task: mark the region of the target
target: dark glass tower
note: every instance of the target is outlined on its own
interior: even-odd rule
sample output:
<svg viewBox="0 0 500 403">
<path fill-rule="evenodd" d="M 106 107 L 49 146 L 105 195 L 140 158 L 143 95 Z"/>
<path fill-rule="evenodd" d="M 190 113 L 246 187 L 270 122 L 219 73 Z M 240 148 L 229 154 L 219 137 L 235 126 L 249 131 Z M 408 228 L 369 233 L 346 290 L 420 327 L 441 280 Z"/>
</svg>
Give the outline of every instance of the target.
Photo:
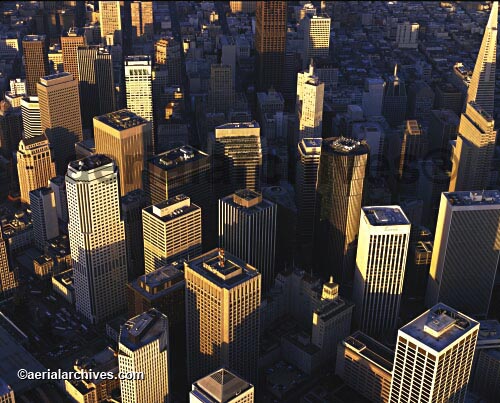
<svg viewBox="0 0 500 403">
<path fill-rule="evenodd" d="M 356 252 L 356 244 L 359 226 L 364 184 L 369 148 L 367 143 L 341 137 L 325 139 L 323 142 L 318 175 L 318 195 L 320 202 L 320 219 L 317 245 L 321 248 L 322 259 L 319 272 L 326 277 L 332 275 L 344 285 L 349 284 L 353 277 Z"/>
</svg>

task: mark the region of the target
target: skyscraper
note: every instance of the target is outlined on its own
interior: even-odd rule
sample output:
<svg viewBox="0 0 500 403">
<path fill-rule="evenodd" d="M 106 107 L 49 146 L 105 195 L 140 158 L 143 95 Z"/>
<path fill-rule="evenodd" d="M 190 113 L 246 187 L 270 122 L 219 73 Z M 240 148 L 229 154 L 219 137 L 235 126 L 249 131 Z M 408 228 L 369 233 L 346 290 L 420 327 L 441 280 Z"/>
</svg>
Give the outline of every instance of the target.
<svg viewBox="0 0 500 403">
<path fill-rule="evenodd" d="M 184 195 L 178 195 L 160 203 L 148 207 L 143 210 L 144 255 L 145 265 L 145 272 L 148 273 L 182 258 L 188 259 L 198 256 L 201 252 L 202 235 L 201 230 L 201 208 L 191 202 L 190 198 Z"/>
<path fill-rule="evenodd" d="M 148 148 L 148 142 L 151 137 L 151 123 L 132 112 L 123 108 L 122 110 L 95 117 L 93 121 L 96 152 L 112 157 L 119 169 L 120 187 L 120 192 L 122 196 L 131 191 L 142 188 L 142 174 L 144 166 L 145 154 L 144 150 Z"/>
<path fill-rule="evenodd" d="M 296 182 L 296 186 L 295 190 L 298 215 L 297 220 L 297 242 L 299 246 L 304 245 L 311 247 L 314 239 L 314 232 L 316 220 L 317 206 L 317 193 L 316 189 L 318 176 L 318 168 L 320 162 L 322 139 L 303 138 L 298 145 L 299 160 L 297 164 Z"/>
<path fill-rule="evenodd" d="M 494 128 L 493 112 L 495 84 L 498 13 L 498 2 L 494 1 L 491 12 L 485 31 L 470 83 L 467 92 L 467 99 L 465 111 L 461 116 L 457 140 L 453 155 L 453 167 L 449 191 L 467 191 L 475 189 L 485 189 L 489 185 L 491 165 L 495 147 L 496 135 Z"/>
<path fill-rule="evenodd" d="M 389 124 L 393 127 L 403 124 L 406 115 L 407 101 L 407 94 L 405 82 L 397 76 L 397 64 L 394 71 L 394 75 L 390 77 L 386 83 L 383 100 L 382 113 Z"/>
<path fill-rule="evenodd" d="M 314 73 L 314 67 L 312 63 L 308 70 L 297 74 L 297 89 L 296 108 L 297 118 L 299 125 L 298 141 L 304 138 L 322 138 L 322 132 L 323 109 L 324 89 L 324 85 Z"/>
<path fill-rule="evenodd" d="M 122 44 L 122 29 L 120 9 L 120 1 L 99 1 L 99 10 L 101 34 L 102 42 L 107 45 Z"/>
<path fill-rule="evenodd" d="M 79 46 L 84 46 L 86 42 L 85 37 L 82 31 L 80 34 L 76 28 L 71 28 L 66 35 L 61 36 L 61 43 L 64 71 L 69 73 L 73 76 L 75 80 L 79 81 L 79 74 L 77 58 L 77 50 Z"/>
<path fill-rule="evenodd" d="M 119 193 L 118 170 L 114 162 L 107 156 L 96 154 L 69 164 L 66 177 L 69 217 L 68 229 L 74 272 L 74 284 L 76 304 L 76 310 L 92 323 L 98 323 L 111 318 L 118 313 L 126 309 L 126 292 L 127 274 L 124 224 L 121 218 Z"/>
<path fill-rule="evenodd" d="M 215 138 L 212 144 L 212 151 L 213 175 L 216 197 L 221 197 L 233 192 L 238 189 L 245 189 L 258 190 L 260 187 L 260 181 L 262 165 L 262 150 L 260 136 L 260 127 L 256 121 L 242 123 L 229 123 L 216 127 L 215 132 Z"/>
<path fill-rule="evenodd" d="M 11 270 L 9 262 L 9 258 L 8 254 L 6 241 L 3 237 L 3 231 L 0 230 L 0 300 L 10 297 L 18 285 L 17 278 L 17 273 Z"/>
<path fill-rule="evenodd" d="M 488 191 L 442 193 L 440 205 L 429 278 L 427 285 L 426 306 L 431 306 L 439 301 L 450 305 L 454 305 L 461 311 L 474 317 L 483 318 L 487 316 L 500 256 L 500 234 L 498 230 L 500 222 L 500 192 L 496 190 Z"/>
<path fill-rule="evenodd" d="M 254 386 L 226 369 L 222 368 L 193 383 L 189 403 L 254 403 Z"/>
<path fill-rule="evenodd" d="M 155 66 L 161 66 L 161 68 L 166 68 L 168 73 L 167 78 L 168 83 L 172 85 L 178 85 L 182 84 L 182 72 L 181 49 L 179 44 L 174 37 L 168 36 L 162 38 L 155 42 Z"/>
<path fill-rule="evenodd" d="M 22 45 L 26 72 L 26 76 L 28 95 L 37 96 L 37 84 L 40 78 L 49 75 L 48 46 L 45 35 L 28 35 L 23 38 Z"/>
<path fill-rule="evenodd" d="M 61 174 L 66 170 L 68 162 L 73 159 L 75 153 L 74 148 L 74 144 L 83 139 L 82 126 L 80 114 L 80 103 L 78 87 L 78 81 L 74 79 L 70 73 L 64 72 L 40 78 L 40 82 L 37 84 L 40 107 L 41 123 L 42 130 L 49 140 L 54 153 L 57 173 Z"/>
<path fill-rule="evenodd" d="M 30 191 L 30 206 L 32 214 L 33 230 L 33 236 L 35 243 L 42 252 L 45 247 L 45 242 L 50 239 L 57 237 L 59 234 L 59 229 L 57 215 L 55 196 L 53 191 L 47 187 L 43 187 Z"/>
<path fill-rule="evenodd" d="M 255 13 L 256 9 L 256 5 L 257 1 L 229 1 L 232 14 L 233 13 Z"/>
<path fill-rule="evenodd" d="M 188 379 L 191 382 L 221 367 L 231 368 L 246 379 L 253 380 L 257 375 L 257 361 L 259 349 L 259 324 L 261 293 L 261 276 L 256 269 L 222 250 L 214 249 L 185 264 L 186 296 L 186 323 Z"/>
<path fill-rule="evenodd" d="M 129 380 L 121 379 L 120 384 L 122 403 L 155 403 L 162 402 L 166 403 L 170 402 L 169 391 L 169 379 L 170 375 L 169 360 L 170 351 L 169 340 L 169 321 L 165 315 L 153 308 L 139 315 L 129 319 L 120 329 L 118 349 L 118 360 L 120 373 L 143 373 L 143 379 Z"/>
<path fill-rule="evenodd" d="M 257 89 L 266 91 L 272 87 L 277 90 L 281 89 L 285 50 L 286 33 L 287 1 L 258 1 L 256 8 L 256 20 L 255 47 L 257 54 L 256 60 L 257 64 L 256 75 L 257 73 Z"/>
<path fill-rule="evenodd" d="M 222 112 L 227 114 L 234 105 L 235 94 L 234 89 L 232 75 L 232 68 L 230 65 L 216 64 L 212 64 L 211 69 L 209 95 L 209 110 L 213 112 Z"/>
<path fill-rule="evenodd" d="M 364 182 L 369 150 L 367 144 L 350 139 L 340 137 L 323 140 L 318 176 L 318 188 L 321 249 L 321 253 L 325 258 L 322 267 L 326 275 L 332 275 L 340 280 L 341 285 L 346 284 L 353 279 L 356 250 L 356 242 L 359 228 Z"/>
<path fill-rule="evenodd" d="M 384 89 L 386 84 L 382 78 L 366 78 L 364 83 L 364 87 L 362 99 L 362 107 L 364 116 L 368 117 L 375 116 L 382 116 L 382 109 L 384 93 Z"/>
<path fill-rule="evenodd" d="M 153 108 L 152 85 L 152 76 L 151 57 L 143 55 L 141 56 L 130 56 L 125 58 L 125 76 L 126 98 L 127 108 L 139 116 L 149 121 L 153 124 Z M 151 156 L 155 154 L 156 146 L 153 133 L 148 144 L 149 148 L 145 155 Z"/>
<path fill-rule="evenodd" d="M 330 35 L 330 31 L 331 19 L 328 15 L 324 14 L 319 15 L 307 14 L 300 24 L 304 26 L 304 48 L 303 67 L 305 68 L 311 59 L 315 59 L 320 57 L 325 58 L 329 57 Z"/>
<path fill-rule="evenodd" d="M 389 402 L 393 403 L 417 401 L 422 402 L 446 402 L 463 403 L 465 399 L 479 328 L 479 323 L 455 310 L 443 304 L 438 304 L 401 328 L 398 334 Z"/>
<path fill-rule="evenodd" d="M 92 120 L 94 116 L 100 115 L 112 112 L 116 110 L 116 102 L 112 58 L 111 53 L 105 48 L 101 46 L 79 46 L 77 50 L 77 60 L 79 75 L 79 84 L 82 121 L 83 126 L 87 129 L 92 129 Z M 89 99 L 98 100 L 98 102 L 88 102 Z"/>
<path fill-rule="evenodd" d="M 66 223 L 68 222 L 68 207 L 66 190 L 65 177 L 61 175 L 53 177 L 49 180 L 49 186 L 53 191 L 55 196 L 56 210 L 58 219 Z"/>
<path fill-rule="evenodd" d="M 390 340 L 396 329 L 400 306 L 410 234 L 410 223 L 399 206 L 378 206 L 374 207 L 363 207 L 361 213 L 355 275 L 354 274 L 353 300 L 355 304 L 355 317 L 360 330 L 372 336 L 379 338 L 386 337 Z"/>
<path fill-rule="evenodd" d="M 276 204 L 262 198 L 261 194 L 247 189 L 235 191 L 236 192 L 219 200 L 219 246 L 228 252 L 256 268 L 262 276 L 262 290 L 268 290 L 274 282 L 275 270 L 277 208 Z"/>
<path fill-rule="evenodd" d="M 142 38 L 151 39 L 153 35 L 153 1 L 134 1 L 130 3 L 130 7 L 132 27 L 132 37 L 135 41 Z"/>
<path fill-rule="evenodd" d="M 17 154 L 17 166 L 21 197 L 21 202 L 29 204 L 30 202 L 29 191 L 46 186 L 50 178 L 56 175 L 55 165 L 53 161 L 49 147 L 49 143 L 45 135 L 40 135 L 32 138 L 21 140 L 19 144 L 19 148 Z"/>
<path fill-rule="evenodd" d="M 38 97 L 32 96 L 24 97 L 21 101 L 22 123 L 23 121 L 24 138 L 26 139 L 41 135 L 43 133 L 41 125 L 40 106 Z"/>
</svg>

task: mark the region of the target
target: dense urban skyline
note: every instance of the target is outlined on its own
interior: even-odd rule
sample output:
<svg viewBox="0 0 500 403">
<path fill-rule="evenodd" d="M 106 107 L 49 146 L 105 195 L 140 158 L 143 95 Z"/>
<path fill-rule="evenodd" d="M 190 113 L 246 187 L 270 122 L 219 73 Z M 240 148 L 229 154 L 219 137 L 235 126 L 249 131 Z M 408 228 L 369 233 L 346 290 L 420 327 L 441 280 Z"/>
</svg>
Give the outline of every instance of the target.
<svg viewBox="0 0 500 403">
<path fill-rule="evenodd" d="M 0 402 L 249 403 L 376 402 L 500 402 L 500 143 L 497 139 L 500 93 L 496 78 L 498 2 L 268 1 L 0 1 Z"/>
</svg>

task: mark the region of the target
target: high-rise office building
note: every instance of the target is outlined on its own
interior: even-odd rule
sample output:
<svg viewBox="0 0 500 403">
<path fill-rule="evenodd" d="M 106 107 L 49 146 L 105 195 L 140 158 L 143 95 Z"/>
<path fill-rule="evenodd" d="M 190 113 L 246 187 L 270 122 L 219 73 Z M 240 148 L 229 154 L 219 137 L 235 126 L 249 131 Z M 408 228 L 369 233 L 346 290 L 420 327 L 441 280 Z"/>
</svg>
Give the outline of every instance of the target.
<svg viewBox="0 0 500 403">
<path fill-rule="evenodd" d="M 253 385 L 224 368 L 222 368 L 193 383 L 189 403 L 254 403 L 254 389 Z"/>
<path fill-rule="evenodd" d="M 142 174 L 144 166 L 145 155 L 151 135 L 152 128 L 150 122 L 128 110 L 123 109 L 118 111 L 95 117 L 93 121 L 96 152 L 100 154 L 104 154 L 112 158 L 115 162 L 119 169 L 120 187 L 120 192 L 122 196 L 131 191 L 142 188 Z"/>
<path fill-rule="evenodd" d="M 418 164 L 425 157 L 428 147 L 428 138 L 426 133 L 417 120 L 407 120 L 405 125 L 401 147 L 398 172 L 399 176 L 399 192 L 400 196 L 413 197 L 417 197 L 417 184 L 419 177 Z"/>
<path fill-rule="evenodd" d="M 49 73 L 48 46 L 45 35 L 28 35 L 23 38 L 22 45 L 23 49 L 26 74 L 26 78 L 28 95 L 35 96 L 37 95 L 37 84 L 41 77 L 47 76 Z"/>
<path fill-rule="evenodd" d="M 257 361 L 259 349 L 259 324 L 261 293 L 261 276 L 255 268 L 220 249 L 214 249 L 185 264 L 186 298 L 186 323 L 188 379 L 191 382 L 221 367 L 231 368 L 246 379 L 253 380 L 257 375 Z"/>
<path fill-rule="evenodd" d="M 14 392 L 11 386 L 7 384 L 4 380 L 0 378 L 0 401 L 3 403 L 15 403 L 15 397 Z"/>
<path fill-rule="evenodd" d="M 57 215 L 55 196 L 54 192 L 48 187 L 42 187 L 29 192 L 30 200 L 30 206 L 32 214 L 33 230 L 33 238 L 39 249 L 44 250 L 46 241 L 56 237 L 59 235 L 59 229 Z"/>
<path fill-rule="evenodd" d="M 12 270 L 9 263 L 9 259 L 7 245 L 6 241 L 3 237 L 3 231 L 0 231 L 0 300 L 11 297 L 18 285 L 17 276 L 17 272 Z"/>
<path fill-rule="evenodd" d="M 384 93 L 385 85 L 385 81 L 381 78 L 366 78 L 364 84 L 364 88 L 362 98 L 362 106 L 363 112 L 365 117 L 382 116 L 382 109 Z"/>
<path fill-rule="evenodd" d="M 124 379 L 120 380 L 121 397 L 123 403 L 157 403 L 161 402 L 166 403 L 170 402 L 170 390 L 169 379 L 170 375 L 169 360 L 170 351 L 169 338 L 169 319 L 155 308 L 129 319 L 120 329 L 118 348 L 118 357 L 119 369 L 121 373 L 143 373 L 143 379 L 128 380 Z"/>
<path fill-rule="evenodd" d="M 127 259 L 128 277 L 129 281 L 135 279 L 140 275 L 144 273 L 144 243 L 143 236 L 142 213 L 142 209 L 149 205 L 145 192 L 141 189 L 137 189 L 128 193 L 121 198 L 121 210 L 125 228 L 125 235 L 127 250 Z"/>
<path fill-rule="evenodd" d="M 201 225 L 201 208 L 191 202 L 190 198 L 184 195 L 178 195 L 160 203 L 148 207 L 143 210 L 144 258 L 145 272 L 148 273 L 182 258 L 188 259 L 198 256 L 202 250 L 201 246 L 202 238 Z"/>
<path fill-rule="evenodd" d="M 277 90 L 281 89 L 282 78 L 285 55 L 287 5 L 287 1 L 257 1 L 256 9 L 255 48 L 257 53 L 256 58 L 257 66 L 256 70 L 257 78 L 257 89 L 266 91 L 272 87 Z"/>
<path fill-rule="evenodd" d="M 40 82 L 37 84 L 40 107 L 41 123 L 42 130 L 49 140 L 54 153 L 57 173 L 62 174 L 66 170 L 68 162 L 72 160 L 75 154 L 74 147 L 75 143 L 83 139 L 82 126 L 80 114 L 80 103 L 78 87 L 78 81 L 74 79 L 70 73 L 64 72 L 40 78 Z"/>
<path fill-rule="evenodd" d="M 387 347 L 360 331 L 356 331 L 355 333 L 345 338 L 339 346 L 336 362 L 335 374 L 343 379 L 345 383 L 372 402 L 379 403 L 387 403 L 389 398 L 393 367 L 394 353 Z"/>
<path fill-rule="evenodd" d="M 210 81 L 209 96 L 209 110 L 213 112 L 222 112 L 227 114 L 232 107 L 234 107 L 235 94 L 232 76 L 232 68 L 230 65 L 216 64 L 212 64 L 211 67 Z"/>
<path fill-rule="evenodd" d="M 193 203 L 199 206 L 202 211 L 202 237 L 204 250 L 208 250 L 216 246 L 216 231 L 217 214 L 215 209 L 216 203 L 212 199 L 211 164 L 209 155 L 189 145 L 185 145 L 168 151 L 151 158 L 147 163 L 144 179 L 144 189 L 151 204 L 157 204 L 170 198 L 182 194 L 188 195 Z"/>
<path fill-rule="evenodd" d="M 456 140 L 459 123 L 459 118 L 452 110 L 446 109 L 440 110 L 433 110 L 430 116 L 428 132 L 429 141 L 429 145 L 431 153 L 430 157 L 437 159 L 446 159 L 451 160 L 448 156 L 450 147 L 450 141 Z"/>
<path fill-rule="evenodd" d="M 314 66 L 311 64 L 308 71 L 298 73 L 297 78 L 297 88 L 296 109 L 297 119 L 299 124 L 298 141 L 304 138 L 322 138 L 322 132 L 323 109 L 324 91 L 324 85 L 314 73 Z"/>
<path fill-rule="evenodd" d="M 21 197 L 21 202 L 30 204 L 29 192 L 38 188 L 47 186 L 49 180 L 56 175 L 55 165 L 53 161 L 49 146 L 49 142 L 46 136 L 42 135 L 20 141 L 17 156 L 17 169 L 18 173 Z"/>
<path fill-rule="evenodd" d="M 52 177 L 49 181 L 49 186 L 54 193 L 55 197 L 56 208 L 57 218 L 65 223 L 67 223 L 69 219 L 68 216 L 68 208 L 66 188 L 65 179 L 63 175 Z"/>
<path fill-rule="evenodd" d="M 242 123 L 229 123 L 216 127 L 215 132 L 215 138 L 212 144 L 213 180 L 217 197 L 222 197 L 233 192 L 238 189 L 245 189 L 258 190 L 260 187 L 260 181 L 262 165 L 262 149 L 260 135 L 260 127 L 256 121 Z"/>
<path fill-rule="evenodd" d="M 113 161 L 104 155 L 96 154 L 69 164 L 66 179 L 69 216 L 68 228 L 74 274 L 74 286 L 77 311 L 92 323 L 101 323 L 127 308 L 125 296 L 127 277 L 124 223 L 121 217 L 119 192 L 118 169 Z"/>
<path fill-rule="evenodd" d="M 219 246 L 228 252 L 256 268 L 262 276 L 261 284 L 263 290 L 268 290 L 274 282 L 275 270 L 277 208 L 276 204 L 264 199 L 261 194 L 247 189 L 235 191 L 236 192 L 219 200 Z"/>
<path fill-rule="evenodd" d="M 405 82 L 397 76 L 397 66 L 396 64 L 393 76 L 389 77 L 385 87 L 383 100 L 382 113 L 389 124 L 393 127 L 403 124 L 406 115 L 407 103 L 407 94 Z"/>
<path fill-rule="evenodd" d="M 389 402 L 398 403 L 403 401 L 434 402 L 445 402 L 464 403 L 479 329 L 479 323 L 457 311 L 443 304 L 438 304 L 433 307 L 401 328 L 398 332 Z"/>
<path fill-rule="evenodd" d="M 43 133 L 41 123 L 40 108 L 39 101 L 38 97 L 32 96 L 28 97 L 24 97 L 21 101 L 22 123 L 23 121 L 24 138 L 28 139 L 37 136 L 41 135 Z"/>
<path fill-rule="evenodd" d="M 431 306 L 439 301 L 447 304 L 456 306 L 460 311 L 472 316 L 482 318 L 487 316 L 500 256 L 500 235 L 498 231 L 498 224 L 500 220 L 500 192 L 496 190 L 491 191 L 463 192 L 449 192 L 442 193 L 434 243 L 434 248 L 427 287 L 426 300 L 426 305 Z"/>
<path fill-rule="evenodd" d="M 178 85 L 182 84 L 182 72 L 181 49 L 180 44 L 176 41 L 174 37 L 168 36 L 162 38 L 155 42 L 154 49 L 155 47 L 155 66 L 161 66 L 161 68 L 166 68 L 167 72 L 167 83 L 173 85 Z"/>
<path fill-rule="evenodd" d="M 17 108 L 11 107 L 7 101 L 0 101 L 0 153 L 10 159 L 14 151 L 18 148 L 19 142 L 22 138 L 23 120 L 21 111 Z"/>
<path fill-rule="evenodd" d="M 341 284 L 345 284 L 353 279 L 356 250 L 356 243 L 359 227 L 365 175 L 369 151 L 366 143 L 340 137 L 327 139 L 323 141 L 318 174 L 318 185 L 320 232 L 322 253 L 325 257 L 322 267 L 325 273 L 339 279 Z"/>
<path fill-rule="evenodd" d="M 461 116 L 457 140 L 453 155 L 453 166 L 449 191 L 468 191 L 476 189 L 484 189 L 488 187 L 490 178 L 490 172 L 495 148 L 496 134 L 493 113 L 495 84 L 496 62 L 497 29 L 498 21 L 498 2 L 493 2 L 490 16 L 485 31 L 470 83 L 467 92 L 467 99 L 465 111 Z"/>
<path fill-rule="evenodd" d="M 316 190 L 321 152 L 322 140 L 313 138 L 304 138 L 298 145 L 299 160 L 297 164 L 296 179 L 296 186 L 295 190 L 298 215 L 297 220 L 297 243 L 299 247 L 303 245 L 310 248 L 313 244 L 317 210 L 317 190 Z"/>
<path fill-rule="evenodd" d="M 130 56 L 125 58 L 125 76 L 126 98 L 127 108 L 144 119 L 149 120 L 153 125 L 153 108 L 152 85 L 152 72 L 151 57 L 143 55 L 141 56 Z M 149 142 L 149 148 L 145 155 L 151 156 L 155 154 L 156 146 L 153 133 Z"/>
<path fill-rule="evenodd" d="M 411 23 L 407 20 L 406 22 L 397 23 L 396 32 L 396 42 L 397 46 L 401 49 L 418 49 L 418 35 L 420 26 L 417 22 Z"/>
<path fill-rule="evenodd" d="M 99 1 L 99 13 L 100 19 L 99 21 L 100 25 L 102 42 L 107 45 L 122 44 L 122 28 L 120 8 L 120 1 Z"/>
<path fill-rule="evenodd" d="M 131 22 L 132 32 L 132 38 L 135 40 L 143 38 L 147 39 L 151 39 L 153 35 L 154 31 L 153 20 L 153 1 L 134 1 L 130 3 Z"/>
<path fill-rule="evenodd" d="M 116 102 L 112 56 L 106 47 L 97 46 L 79 46 L 77 50 L 77 60 L 79 75 L 79 84 L 82 121 L 84 128 L 88 129 L 92 129 L 92 119 L 96 116 L 112 112 L 116 110 Z M 98 100 L 97 102 L 88 102 L 89 99 Z"/>
<path fill-rule="evenodd" d="M 257 4 L 257 1 L 230 1 L 230 8 L 232 13 L 255 13 Z"/>
<path fill-rule="evenodd" d="M 307 14 L 303 20 L 299 23 L 304 27 L 304 48 L 303 67 L 306 68 L 311 59 L 322 58 L 327 58 L 329 55 L 331 18 L 325 14 L 315 15 L 311 14 Z"/>
<path fill-rule="evenodd" d="M 62 55 L 63 59 L 64 71 L 70 73 L 78 82 L 79 78 L 79 74 L 77 58 L 77 50 L 79 46 L 84 46 L 86 43 L 86 41 L 82 31 L 80 34 L 76 28 L 71 28 L 66 35 L 61 36 L 61 43 Z"/>
<path fill-rule="evenodd" d="M 410 234 L 410 223 L 399 206 L 377 206 L 375 207 L 363 207 L 361 212 L 356 263 L 353 288 L 353 300 L 355 304 L 355 317 L 360 330 L 379 339 L 385 336 L 390 340 L 396 328 L 400 307 Z"/>
</svg>

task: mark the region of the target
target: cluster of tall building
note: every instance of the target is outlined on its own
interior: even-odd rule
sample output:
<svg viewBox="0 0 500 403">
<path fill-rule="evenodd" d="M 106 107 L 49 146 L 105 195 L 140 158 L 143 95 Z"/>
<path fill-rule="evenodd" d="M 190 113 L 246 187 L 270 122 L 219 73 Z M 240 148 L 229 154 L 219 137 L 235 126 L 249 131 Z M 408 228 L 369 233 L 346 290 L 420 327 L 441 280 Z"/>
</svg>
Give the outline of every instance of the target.
<svg viewBox="0 0 500 403">
<path fill-rule="evenodd" d="M 489 351 L 479 352 L 480 326 L 491 314 L 500 255 L 500 190 L 491 189 L 497 164 L 494 113 L 498 2 L 493 3 L 466 96 L 460 119 L 449 109 L 432 110 L 435 104 L 446 103 L 444 85 L 433 99 L 425 79 L 407 86 L 396 64 L 393 76 L 366 78 L 356 106 L 348 103 L 334 110 L 330 107 L 338 80 L 338 69 L 331 66 L 332 25 L 341 26 L 325 12 L 334 6 L 321 2 L 321 13 L 311 4 L 291 7 L 297 23 L 292 34 L 286 20 L 290 6 L 284 1 L 229 2 L 236 19 L 255 13 L 255 65 L 248 71 L 245 36 L 231 38 L 216 9 L 204 4 L 203 12 L 189 14 L 190 4 L 164 6 L 150 1 L 100 1 L 98 34 L 75 26 L 60 35 L 63 72 L 49 58 L 50 32 L 27 35 L 22 41 L 25 79 L 14 79 L 0 115 L 1 155 L 15 155 L 19 198 L 11 190 L 9 197 L 30 215 L 30 235 L 13 240 L 5 219 L 0 224 L 0 300 L 12 298 L 19 281 L 15 252 L 32 245 L 48 259 L 51 242 L 68 235 L 75 311 L 95 329 L 121 318 L 115 349 L 107 349 L 88 362 L 75 365 L 76 370 L 92 371 L 106 365 L 116 372 L 143 373 L 145 378 L 90 383 L 65 382 L 65 391 L 75 399 L 104 400 L 119 385 L 122 402 L 170 402 L 190 384 L 189 402 L 254 403 L 254 387 L 270 388 L 263 367 L 279 356 L 309 376 L 332 364 L 345 383 L 371 401 L 388 403 L 405 401 L 464 402 L 470 383 L 476 391 L 490 389 L 500 359 Z M 394 25 L 393 45 L 399 50 L 417 51 L 420 24 L 406 21 Z M 209 23 L 198 38 L 176 23 L 172 9 Z M 427 310 L 404 325 L 412 308 L 404 308 L 405 293 L 420 297 Z M 199 45 L 202 37 L 217 38 L 216 50 L 205 64 Z M 255 92 L 242 93 L 238 75 L 249 71 L 255 75 Z M 436 173 L 440 162 L 447 168 L 443 184 Z M 296 100 L 289 103 L 290 82 Z M 438 146 L 440 154 L 426 158 Z M 97 10 L 87 9 L 94 19 Z"/>
</svg>

